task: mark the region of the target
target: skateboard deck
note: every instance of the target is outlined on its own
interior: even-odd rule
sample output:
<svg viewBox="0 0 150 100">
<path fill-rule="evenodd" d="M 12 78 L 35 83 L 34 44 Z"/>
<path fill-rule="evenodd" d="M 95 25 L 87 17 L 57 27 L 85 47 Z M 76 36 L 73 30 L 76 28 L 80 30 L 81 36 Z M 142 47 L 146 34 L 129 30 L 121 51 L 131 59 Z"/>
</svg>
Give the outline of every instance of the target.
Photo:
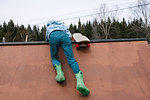
<svg viewBox="0 0 150 100">
<path fill-rule="evenodd" d="M 78 47 L 82 47 L 85 46 L 90 47 L 90 43 L 89 45 L 90 40 L 85 36 L 84 36 L 80 33 L 74 33 L 73 36 L 74 41 L 75 41 L 77 49 Z"/>
</svg>

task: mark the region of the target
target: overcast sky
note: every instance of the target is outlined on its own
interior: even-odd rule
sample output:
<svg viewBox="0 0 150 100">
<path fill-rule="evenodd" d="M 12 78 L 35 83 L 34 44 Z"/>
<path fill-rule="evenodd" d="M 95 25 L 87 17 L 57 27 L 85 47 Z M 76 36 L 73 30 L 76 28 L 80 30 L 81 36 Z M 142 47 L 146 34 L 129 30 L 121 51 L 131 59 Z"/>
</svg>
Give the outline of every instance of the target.
<svg viewBox="0 0 150 100">
<path fill-rule="evenodd" d="M 79 16 L 82 14 L 84 15 L 93 13 L 95 12 L 91 9 L 95 9 L 99 7 L 101 3 L 106 3 L 106 5 L 110 7 L 111 6 L 118 5 L 119 7 L 128 6 L 130 5 L 128 4 L 136 3 L 136 0 L 0 0 L 0 23 L 1 25 L 4 21 L 8 22 L 11 18 L 17 25 L 17 23 L 20 24 L 44 24 L 49 20 L 53 19 L 57 19 L 59 20 L 77 16 Z M 69 23 L 73 23 L 71 19 L 69 22 Z"/>
</svg>

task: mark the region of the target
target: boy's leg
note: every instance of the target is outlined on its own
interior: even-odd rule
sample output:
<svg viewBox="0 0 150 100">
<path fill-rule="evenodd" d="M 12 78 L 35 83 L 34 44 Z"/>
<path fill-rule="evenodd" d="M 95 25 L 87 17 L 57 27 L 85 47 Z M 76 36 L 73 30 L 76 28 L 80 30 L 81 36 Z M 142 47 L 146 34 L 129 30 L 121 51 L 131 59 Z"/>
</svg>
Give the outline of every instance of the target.
<svg viewBox="0 0 150 100">
<path fill-rule="evenodd" d="M 80 71 L 78 64 L 74 57 L 72 49 L 72 45 L 70 40 L 68 36 L 65 35 L 68 35 L 64 33 L 61 40 L 63 49 L 66 57 L 67 57 L 68 64 L 69 64 L 75 74 L 75 76 L 77 80 L 77 87 L 76 87 L 79 92 L 83 95 L 85 95 L 83 96 L 89 95 L 90 91 L 89 90 L 84 84 L 83 78 L 83 74 L 82 71 Z"/>
<path fill-rule="evenodd" d="M 75 74 L 77 74 L 80 70 L 77 62 L 75 58 L 74 59 L 74 55 L 72 49 L 72 45 L 70 39 L 67 35 L 66 33 L 62 33 L 61 36 L 62 36 L 61 41 L 61 45 L 63 49 L 64 53 L 67 58 L 68 63 L 69 65 L 72 69 Z"/>
<path fill-rule="evenodd" d="M 58 60 L 59 58 L 58 53 L 60 41 L 59 43 L 59 36 L 56 35 L 59 33 L 53 33 L 50 37 L 49 44 L 50 42 L 50 47 L 51 55 L 52 63 L 54 67 L 55 68 L 57 73 L 56 77 L 56 81 L 59 82 L 63 82 L 65 79 L 63 71 L 62 72 L 60 61 Z"/>
<path fill-rule="evenodd" d="M 55 68 L 55 65 L 60 65 L 59 56 L 58 57 L 59 45 L 58 39 L 55 35 L 57 34 L 51 34 L 49 42 L 50 43 L 50 47 L 51 59 L 53 65 Z"/>
</svg>

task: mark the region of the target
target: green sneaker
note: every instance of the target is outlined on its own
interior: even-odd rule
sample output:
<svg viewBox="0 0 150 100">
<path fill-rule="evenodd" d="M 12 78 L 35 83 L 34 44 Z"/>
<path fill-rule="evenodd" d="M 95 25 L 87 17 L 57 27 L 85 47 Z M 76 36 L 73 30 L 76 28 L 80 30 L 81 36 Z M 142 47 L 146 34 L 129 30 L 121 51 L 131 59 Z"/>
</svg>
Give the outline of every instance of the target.
<svg viewBox="0 0 150 100">
<path fill-rule="evenodd" d="M 80 73 L 75 74 L 75 76 L 77 80 L 77 87 L 76 87 L 79 92 L 84 96 L 90 95 L 89 94 L 90 92 L 88 88 L 84 85 L 83 76 L 83 72 L 81 71 L 78 72 Z"/>
<path fill-rule="evenodd" d="M 56 73 L 57 73 L 56 78 L 57 83 L 58 82 L 62 82 L 66 80 L 65 79 L 64 72 L 62 70 L 61 65 L 55 65 Z"/>
</svg>

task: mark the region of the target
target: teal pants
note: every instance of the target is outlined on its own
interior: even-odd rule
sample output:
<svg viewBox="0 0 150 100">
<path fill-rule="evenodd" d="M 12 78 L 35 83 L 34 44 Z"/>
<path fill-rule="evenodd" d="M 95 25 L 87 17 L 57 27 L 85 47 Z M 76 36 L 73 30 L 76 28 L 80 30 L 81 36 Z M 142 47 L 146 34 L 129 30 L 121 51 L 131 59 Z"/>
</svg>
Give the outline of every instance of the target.
<svg viewBox="0 0 150 100">
<path fill-rule="evenodd" d="M 51 33 L 49 37 L 50 38 L 49 41 L 50 45 L 51 57 L 53 66 L 55 67 L 55 65 L 61 65 L 59 59 L 58 50 L 59 52 L 59 47 L 62 47 L 65 55 L 67 58 L 68 63 L 69 65 L 72 69 L 75 74 L 77 74 L 80 70 L 77 62 L 74 57 L 72 49 L 72 44 L 70 39 L 66 33 L 62 31 L 55 31 Z"/>
</svg>

